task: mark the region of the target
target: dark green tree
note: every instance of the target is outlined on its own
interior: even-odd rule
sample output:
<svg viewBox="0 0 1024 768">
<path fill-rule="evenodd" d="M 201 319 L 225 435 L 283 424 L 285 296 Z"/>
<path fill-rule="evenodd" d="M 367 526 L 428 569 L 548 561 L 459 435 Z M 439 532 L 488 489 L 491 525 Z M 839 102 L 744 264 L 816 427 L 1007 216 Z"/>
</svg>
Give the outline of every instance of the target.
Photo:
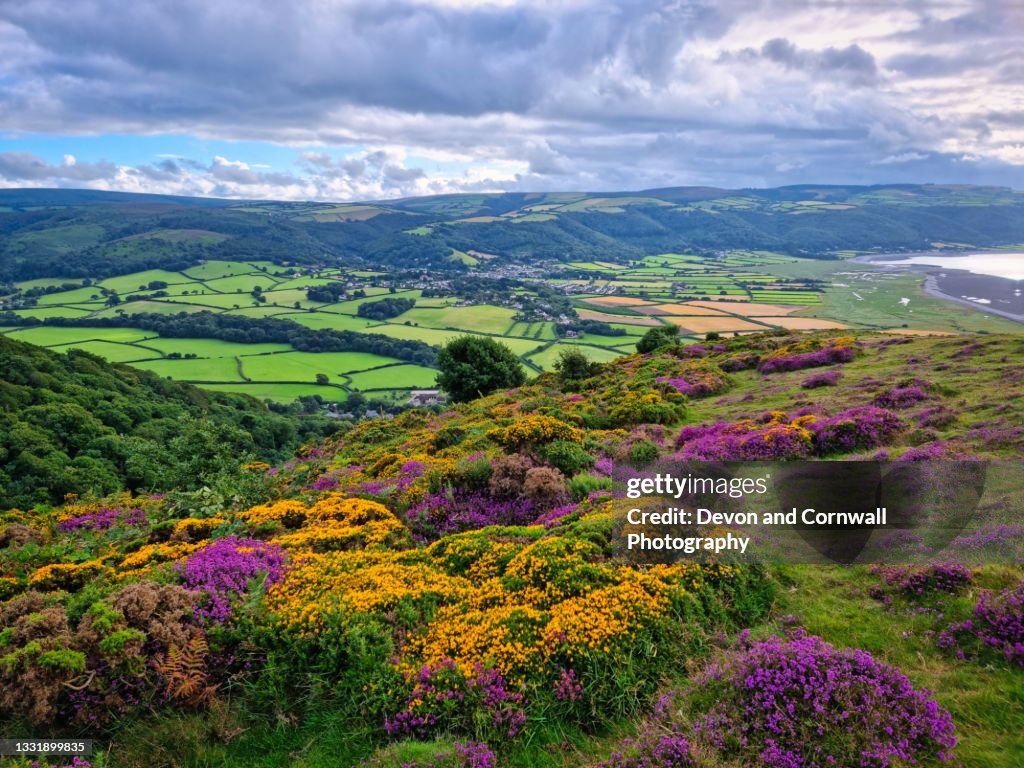
<svg viewBox="0 0 1024 768">
<path fill-rule="evenodd" d="M 526 378 L 525 372 L 519 360 L 507 346 L 490 338 L 474 336 L 464 336 L 454 339 L 442 348 L 438 356 L 439 373 L 437 379 L 438 384 L 454 402 L 464 402 L 486 395 L 499 389 L 514 387 L 523 384 Z"/>
<path fill-rule="evenodd" d="M 652 328 L 646 332 L 636 344 L 637 351 L 641 353 L 648 353 L 665 346 L 673 345 L 678 343 L 679 327 L 674 325 L 668 325 Z"/>
<path fill-rule="evenodd" d="M 566 383 L 576 382 L 594 375 L 601 366 L 594 363 L 581 351 L 575 348 L 562 349 L 555 364 L 555 368 L 561 380 Z"/>
</svg>

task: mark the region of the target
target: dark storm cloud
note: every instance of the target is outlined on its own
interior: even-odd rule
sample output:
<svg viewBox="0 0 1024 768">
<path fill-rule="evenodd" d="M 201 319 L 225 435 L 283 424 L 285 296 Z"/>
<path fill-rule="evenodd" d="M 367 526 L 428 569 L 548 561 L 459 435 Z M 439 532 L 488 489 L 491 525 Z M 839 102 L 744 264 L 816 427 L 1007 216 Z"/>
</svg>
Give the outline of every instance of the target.
<svg viewBox="0 0 1024 768">
<path fill-rule="evenodd" d="M 11 131 L 62 134 L 81 132 L 170 133 L 317 146 L 297 148 L 292 172 L 259 169 L 227 158 L 199 161 L 183 158 L 120 170 L 135 182 L 237 194 L 356 195 L 506 188 L 617 188 L 694 183 L 728 186 L 839 178 L 884 181 L 919 172 L 931 180 L 1005 179 L 1014 170 L 1024 138 L 1011 92 L 1024 75 L 1019 37 L 1024 12 L 1001 0 L 973 0 L 958 14 L 948 4 L 921 0 L 876 4 L 751 0 L 541 0 L 492 4 L 435 0 L 40 0 L 0 2 L 0 124 Z M 38 157 L 0 155 L 0 174 L 4 179 L 101 181 L 119 174 L 114 163 L 49 165 Z M 428 172 L 405 158 L 432 154 L 459 170 Z"/>
</svg>

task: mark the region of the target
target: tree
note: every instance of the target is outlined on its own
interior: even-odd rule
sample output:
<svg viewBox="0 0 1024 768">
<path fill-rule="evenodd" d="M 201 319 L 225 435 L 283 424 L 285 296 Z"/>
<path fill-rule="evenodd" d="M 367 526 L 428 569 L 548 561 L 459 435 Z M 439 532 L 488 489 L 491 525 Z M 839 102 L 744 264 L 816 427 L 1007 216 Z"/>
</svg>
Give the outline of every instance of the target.
<svg viewBox="0 0 1024 768">
<path fill-rule="evenodd" d="M 566 383 L 578 381 L 589 377 L 595 374 L 599 366 L 591 362 L 583 352 L 575 348 L 561 350 L 559 357 L 554 366 L 561 380 Z"/>
<path fill-rule="evenodd" d="M 454 402 L 464 402 L 486 395 L 499 389 L 518 386 L 524 383 L 526 378 L 525 372 L 519 360 L 507 346 L 490 338 L 475 336 L 464 336 L 454 339 L 442 348 L 438 356 L 438 365 L 440 372 L 437 378 L 438 385 L 445 390 Z"/>
<path fill-rule="evenodd" d="M 637 351 L 641 353 L 647 353 L 652 352 L 661 347 L 671 345 L 678 344 L 679 327 L 674 325 L 668 325 L 652 328 L 646 332 L 636 344 Z"/>
<path fill-rule="evenodd" d="M 317 373 L 315 377 L 315 381 L 317 385 L 329 385 L 329 378 L 327 374 L 321 373 Z"/>
</svg>

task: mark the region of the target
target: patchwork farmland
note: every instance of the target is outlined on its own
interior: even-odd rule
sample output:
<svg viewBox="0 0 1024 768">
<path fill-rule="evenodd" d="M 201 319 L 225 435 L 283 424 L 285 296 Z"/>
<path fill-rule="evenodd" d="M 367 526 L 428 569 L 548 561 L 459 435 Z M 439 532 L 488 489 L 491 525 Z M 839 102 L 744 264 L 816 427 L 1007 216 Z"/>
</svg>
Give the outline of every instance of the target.
<svg viewBox="0 0 1024 768">
<path fill-rule="evenodd" d="M 288 344 L 199 338 L 168 338 L 136 328 L 82 327 L 90 320 L 149 313 L 165 315 L 207 312 L 217 315 L 287 320 L 311 330 L 350 331 L 439 346 L 462 334 L 500 338 L 534 374 L 552 368 L 563 349 L 576 348 L 599 363 L 633 351 L 638 338 L 651 328 L 675 324 L 684 338 L 699 341 L 709 334 L 740 335 L 780 329 L 806 331 L 851 328 L 915 328 L 920 331 L 1006 330 L 1003 321 L 922 296 L 909 275 L 885 276 L 846 261 L 822 262 L 762 251 L 732 251 L 715 258 L 682 253 L 663 253 L 621 263 L 604 260 L 566 262 L 553 275 L 526 283 L 564 294 L 579 321 L 604 324 L 603 331 L 558 332 L 556 318 L 527 317 L 513 306 L 474 302 L 455 295 L 424 295 L 425 285 L 397 283 L 388 272 L 332 268 L 295 270 L 269 261 L 211 260 L 183 270 L 151 269 L 84 283 L 52 277 L 16 283 L 17 290 L 42 292 L 32 306 L 13 311 L 23 319 L 72 318 L 76 326 L 45 325 L 1 328 L 0 333 L 58 351 L 79 349 L 176 380 L 286 403 L 298 397 L 318 395 L 326 401 L 343 401 L 355 390 L 382 401 L 401 403 L 408 399 L 410 390 L 435 387 L 435 369 L 379 353 L 298 351 Z M 361 305 L 387 298 L 413 300 L 412 308 L 384 320 L 359 315 Z M 337 301 L 313 301 L 309 289 L 344 286 Z M 339 207 L 321 215 L 366 217 L 372 211 Z M 912 309 L 899 298 L 914 295 Z M 534 296 L 528 287 L 516 296 Z"/>
</svg>

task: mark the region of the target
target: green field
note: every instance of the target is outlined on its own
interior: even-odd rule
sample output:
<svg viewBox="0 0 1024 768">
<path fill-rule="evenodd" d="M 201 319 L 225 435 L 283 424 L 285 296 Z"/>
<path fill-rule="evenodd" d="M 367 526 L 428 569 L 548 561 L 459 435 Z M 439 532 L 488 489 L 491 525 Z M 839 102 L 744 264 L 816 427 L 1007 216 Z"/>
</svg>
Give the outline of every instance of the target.
<svg viewBox="0 0 1024 768">
<path fill-rule="evenodd" d="M 436 369 L 413 365 L 396 365 L 351 374 L 349 378 L 353 387 L 362 390 L 420 388 L 432 388 L 436 385 L 435 381 L 437 374 Z"/>
<path fill-rule="evenodd" d="M 285 274 L 285 268 L 265 261 L 209 261 L 181 272 L 153 269 L 106 279 L 95 285 L 37 296 L 37 306 L 15 311 L 24 318 L 104 318 L 140 313 L 214 312 L 253 318 L 275 317 L 316 330 L 356 331 L 440 346 L 460 335 L 477 334 L 500 339 L 533 371 L 552 369 L 561 349 L 576 347 L 601 362 L 633 351 L 636 340 L 650 328 L 668 321 L 690 329 L 689 340 L 698 341 L 716 325 L 709 317 L 725 318 L 717 326 L 725 331 L 786 326 L 746 308 L 764 304 L 792 307 L 791 317 L 838 321 L 853 328 L 1020 332 L 1019 324 L 922 294 L 920 275 L 875 272 L 867 265 L 841 260 L 810 260 L 767 251 L 732 250 L 711 257 L 685 253 L 652 254 L 639 259 L 582 258 L 565 266 L 579 273 L 574 279 L 547 279 L 549 286 L 567 289 L 571 303 L 588 319 L 602 321 L 627 335 L 615 336 L 585 332 L 574 338 L 557 339 L 553 321 L 540 319 L 519 319 L 515 307 L 471 303 L 460 294 L 424 298 L 419 287 L 391 288 L 387 273 L 334 267 L 312 270 L 309 276 Z M 315 375 L 322 372 L 336 388 L 373 391 L 402 402 L 410 389 L 434 386 L 433 370 L 368 353 L 301 353 L 284 344 L 245 344 L 206 339 L 163 339 L 131 329 L 47 328 L 12 330 L 13 336 L 63 350 L 78 347 L 116 362 L 134 362 L 161 375 L 193 382 L 236 383 L 255 395 L 272 392 L 277 400 L 314 386 Z M 637 201 L 569 196 L 511 216 L 510 220 L 561 214 L 567 206 L 610 214 Z M 411 298 L 417 302 L 413 308 L 384 322 L 357 316 L 361 305 L 384 298 Z M 367 295 L 325 305 L 307 299 L 306 288 L 341 281 Z M 657 304 L 676 305 L 689 299 L 741 301 L 717 312 L 681 312 L 678 306 L 660 313 Z M 156 280 L 167 283 L 167 296 L 124 302 L 131 293 L 153 293 L 145 286 Z M 80 280 L 48 278 L 18 283 L 20 289 L 80 284 Z M 601 304 L 603 295 L 643 300 L 636 304 Z M 118 292 L 123 302 L 108 308 L 101 289 Z M 329 216 L 363 215 L 364 210 L 324 208 Z M 733 201 L 715 200 L 713 208 L 747 205 L 743 197 Z M 507 298 L 536 295 L 526 282 Z M 198 356 L 188 360 L 164 359 L 170 354 Z M 480 268 L 458 252 L 454 255 L 473 269 Z M 251 294 L 256 287 L 261 288 L 263 302 Z M 192 230 L 173 230 L 186 240 Z M 53 234 L 58 244 L 69 232 Z M 154 230 L 153 239 L 168 239 Z M 792 321 L 791 328 L 808 322 Z"/>
<path fill-rule="evenodd" d="M 246 379 L 257 382 L 314 382 L 318 373 L 326 374 L 333 383 L 342 384 L 347 383 L 346 373 L 400 362 L 392 358 L 361 352 L 337 352 L 315 353 L 294 351 L 275 355 L 263 355 L 241 358 L 242 371 Z"/>
<path fill-rule="evenodd" d="M 85 341 L 49 347 L 53 352 L 66 352 L 72 349 L 81 350 L 102 357 L 111 362 L 130 362 L 161 357 L 161 352 L 131 344 L 103 341 Z"/>
<path fill-rule="evenodd" d="M 546 370 L 552 370 L 559 357 L 562 350 L 567 349 L 578 349 L 591 359 L 597 362 L 606 362 L 620 356 L 617 351 L 590 346 L 583 344 L 569 345 L 562 343 L 557 343 L 548 347 L 539 353 L 527 357 L 529 361 Z"/>
<path fill-rule="evenodd" d="M 138 291 L 147 290 L 144 286 L 153 281 L 164 281 L 168 286 L 198 284 L 196 281 L 179 272 L 174 272 L 158 269 L 153 269 L 104 279 L 98 285 L 117 292 L 126 294 Z"/>
<path fill-rule="evenodd" d="M 219 384 L 204 384 L 202 388 L 217 391 L 230 392 L 249 395 L 261 400 L 269 400 L 281 403 L 289 403 L 300 397 L 318 395 L 327 401 L 342 402 L 348 397 L 341 388 L 330 386 L 322 386 L 311 383 L 307 384 L 290 384 L 286 383 L 272 384 L 246 383 L 236 382 Z"/>
<path fill-rule="evenodd" d="M 179 381 L 192 382 L 230 382 L 239 380 L 238 361 L 234 358 L 211 358 L 207 359 L 170 360 L 164 359 L 140 361 L 134 366 L 148 370 L 158 375 Z"/>
<path fill-rule="evenodd" d="M 52 326 L 41 326 L 33 328 L 18 328 L 8 331 L 8 335 L 17 340 L 45 347 L 49 346 L 94 340 L 128 343 L 148 338 L 154 335 L 141 330 L 130 328 L 88 328 L 72 327 L 64 328 Z"/>
<path fill-rule="evenodd" d="M 145 345 L 165 355 L 175 353 L 183 355 L 192 353 L 201 358 L 210 358 L 260 355 L 288 351 L 292 348 L 288 344 L 265 343 L 237 343 L 214 339 L 153 338 L 147 341 Z"/>
</svg>

